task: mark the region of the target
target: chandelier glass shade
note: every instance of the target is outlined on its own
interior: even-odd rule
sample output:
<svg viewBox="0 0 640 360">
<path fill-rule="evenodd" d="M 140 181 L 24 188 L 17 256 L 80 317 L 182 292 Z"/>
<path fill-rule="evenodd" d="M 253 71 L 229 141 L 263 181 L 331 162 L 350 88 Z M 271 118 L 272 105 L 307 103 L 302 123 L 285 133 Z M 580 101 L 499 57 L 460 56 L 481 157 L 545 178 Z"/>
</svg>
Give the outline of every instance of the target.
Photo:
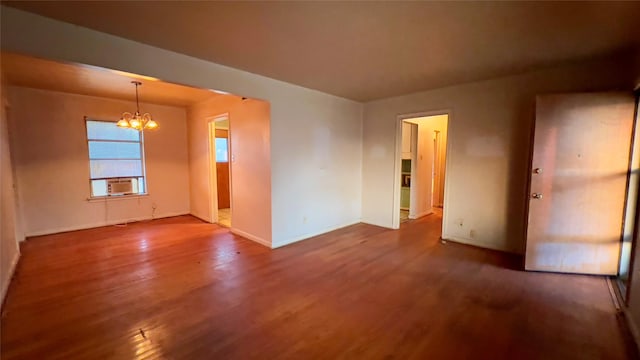
<svg viewBox="0 0 640 360">
<path fill-rule="evenodd" d="M 149 113 L 140 114 L 139 107 L 138 86 L 142 85 L 142 83 L 138 81 L 131 81 L 135 85 L 136 91 L 136 109 L 135 113 L 125 112 L 122 115 L 121 119 L 117 122 L 116 126 L 123 128 L 131 128 L 140 131 L 158 129 L 158 124 L 154 121 Z"/>
</svg>

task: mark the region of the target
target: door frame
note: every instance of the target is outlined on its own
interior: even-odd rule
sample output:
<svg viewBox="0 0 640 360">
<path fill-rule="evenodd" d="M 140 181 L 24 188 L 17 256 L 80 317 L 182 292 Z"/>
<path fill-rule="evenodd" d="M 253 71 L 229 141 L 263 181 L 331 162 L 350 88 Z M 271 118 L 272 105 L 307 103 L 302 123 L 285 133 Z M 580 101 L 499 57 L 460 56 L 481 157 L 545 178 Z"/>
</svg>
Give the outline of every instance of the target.
<svg viewBox="0 0 640 360">
<path fill-rule="evenodd" d="M 622 296 L 624 305 L 628 306 L 631 293 L 631 285 L 634 275 L 634 269 L 636 257 L 637 247 L 640 246 L 637 242 L 640 232 L 640 201 L 636 201 L 636 205 L 634 210 L 634 227 L 632 234 L 630 257 L 628 268 L 628 276 L 626 284 L 621 284 L 620 274 L 619 270 L 615 282 L 619 292 Z M 640 141 L 636 136 L 640 131 L 640 85 L 639 83 L 634 92 L 636 103 L 634 118 L 634 123 L 632 131 L 632 140 L 630 152 L 629 166 L 629 170 L 632 171 L 634 149 L 636 142 Z M 626 201 L 630 200 L 628 194 L 630 187 L 630 181 L 631 173 L 629 172 L 628 177 L 626 195 Z M 625 201 L 625 209 L 628 210 L 627 205 Z M 621 252 L 620 256 L 622 256 L 622 245 L 621 248 Z M 640 189 L 637 190 L 640 194 Z"/>
<path fill-rule="evenodd" d="M 404 120 L 415 118 L 442 115 L 447 115 L 447 137 L 445 165 L 445 175 L 449 172 L 451 155 L 450 126 L 453 116 L 453 111 L 450 109 L 443 109 L 439 110 L 425 111 L 413 113 L 401 114 L 396 116 L 396 125 L 395 148 L 393 179 L 392 228 L 400 229 L 400 206 L 402 150 L 402 124 Z M 446 220 L 448 217 L 448 204 L 449 195 L 451 191 L 450 176 L 445 176 L 443 206 L 442 234 L 447 233 Z"/>
<path fill-rule="evenodd" d="M 215 123 L 218 121 L 226 120 L 230 122 L 229 113 L 225 113 L 207 118 L 208 134 L 208 165 L 209 169 L 208 173 L 209 191 L 209 222 L 214 223 L 218 223 L 219 218 L 218 207 L 217 178 L 215 147 L 215 132 L 216 128 Z M 230 210 L 233 206 L 233 195 L 231 185 L 231 181 L 229 185 L 230 199 Z M 231 176 L 231 168 L 230 135 L 229 137 L 228 144 L 229 152 L 229 156 L 230 178 Z"/>
</svg>

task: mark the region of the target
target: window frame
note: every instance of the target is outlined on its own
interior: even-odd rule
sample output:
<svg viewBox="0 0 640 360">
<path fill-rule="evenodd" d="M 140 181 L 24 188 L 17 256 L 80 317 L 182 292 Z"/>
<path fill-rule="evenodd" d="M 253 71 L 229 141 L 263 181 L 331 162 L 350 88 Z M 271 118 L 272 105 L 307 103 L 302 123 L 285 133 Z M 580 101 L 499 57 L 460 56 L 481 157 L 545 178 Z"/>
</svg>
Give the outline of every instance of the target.
<svg viewBox="0 0 640 360">
<path fill-rule="evenodd" d="M 112 123 L 114 127 L 118 125 L 116 120 L 109 120 L 97 119 L 85 116 L 83 120 L 84 122 L 87 156 L 87 169 L 88 173 L 89 195 L 88 200 L 111 199 L 115 199 L 132 198 L 149 195 L 146 167 L 146 160 L 144 134 L 144 131 L 139 131 L 140 137 L 140 141 L 114 140 L 109 140 L 89 139 L 88 128 L 88 121 L 97 122 Z M 133 178 L 143 178 L 144 192 L 140 193 L 125 194 L 119 195 L 112 195 L 108 194 L 95 196 L 93 193 L 92 181 L 98 180 L 132 178 L 130 177 L 122 177 L 94 178 L 91 177 L 91 161 L 96 159 L 92 159 L 89 150 L 89 144 L 91 141 L 98 142 L 111 142 L 134 143 L 139 143 L 140 147 L 141 175 Z M 124 159 L 112 159 L 115 160 L 126 160 Z M 98 159 L 101 160 L 110 160 L 108 159 Z M 128 159 L 131 160 L 138 160 L 136 159 Z"/>
</svg>

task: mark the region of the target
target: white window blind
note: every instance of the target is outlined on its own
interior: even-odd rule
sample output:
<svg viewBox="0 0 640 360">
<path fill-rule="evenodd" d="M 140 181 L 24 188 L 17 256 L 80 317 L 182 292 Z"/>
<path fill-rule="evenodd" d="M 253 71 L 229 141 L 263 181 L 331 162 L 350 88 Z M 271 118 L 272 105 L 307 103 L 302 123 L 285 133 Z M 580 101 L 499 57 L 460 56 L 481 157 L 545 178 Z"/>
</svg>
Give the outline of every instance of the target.
<svg viewBox="0 0 640 360">
<path fill-rule="evenodd" d="M 116 127 L 115 122 L 92 120 L 86 120 L 86 124 L 89 156 L 91 191 L 93 197 L 107 195 L 107 180 L 114 179 L 133 178 L 134 194 L 145 194 L 145 173 L 143 157 L 143 140 L 140 132 L 133 129 Z"/>
</svg>

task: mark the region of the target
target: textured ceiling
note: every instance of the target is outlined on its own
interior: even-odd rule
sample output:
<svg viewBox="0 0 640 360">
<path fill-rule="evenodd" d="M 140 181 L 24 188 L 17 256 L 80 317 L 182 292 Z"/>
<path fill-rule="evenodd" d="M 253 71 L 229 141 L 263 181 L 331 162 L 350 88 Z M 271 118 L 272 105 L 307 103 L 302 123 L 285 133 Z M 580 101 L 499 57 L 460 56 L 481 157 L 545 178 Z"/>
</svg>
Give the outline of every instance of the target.
<svg viewBox="0 0 640 360">
<path fill-rule="evenodd" d="M 183 86 L 160 81 L 156 79 L 123 72 L 94 67 L 50 61 L 11 53 L 1 53 L 2 73 L 9 84 L 19 86 L 78 94 L 126 100 L 135 100 L 135 88 L 131 81 L 137 80 L 144 84 L 139 88 L 141 102 L 185 107 L 218 95 L 212 91 Z"/>
<path fill-rule="evenodd" d="M 126 38 L 348 98 L 364 101 L 516 73 L 553 64 L 615 53 L 640 46 L 640 2 L 298 2 L 40 2 L 27 1 L 3 3 L 28 11 Z"/>
</svg>

